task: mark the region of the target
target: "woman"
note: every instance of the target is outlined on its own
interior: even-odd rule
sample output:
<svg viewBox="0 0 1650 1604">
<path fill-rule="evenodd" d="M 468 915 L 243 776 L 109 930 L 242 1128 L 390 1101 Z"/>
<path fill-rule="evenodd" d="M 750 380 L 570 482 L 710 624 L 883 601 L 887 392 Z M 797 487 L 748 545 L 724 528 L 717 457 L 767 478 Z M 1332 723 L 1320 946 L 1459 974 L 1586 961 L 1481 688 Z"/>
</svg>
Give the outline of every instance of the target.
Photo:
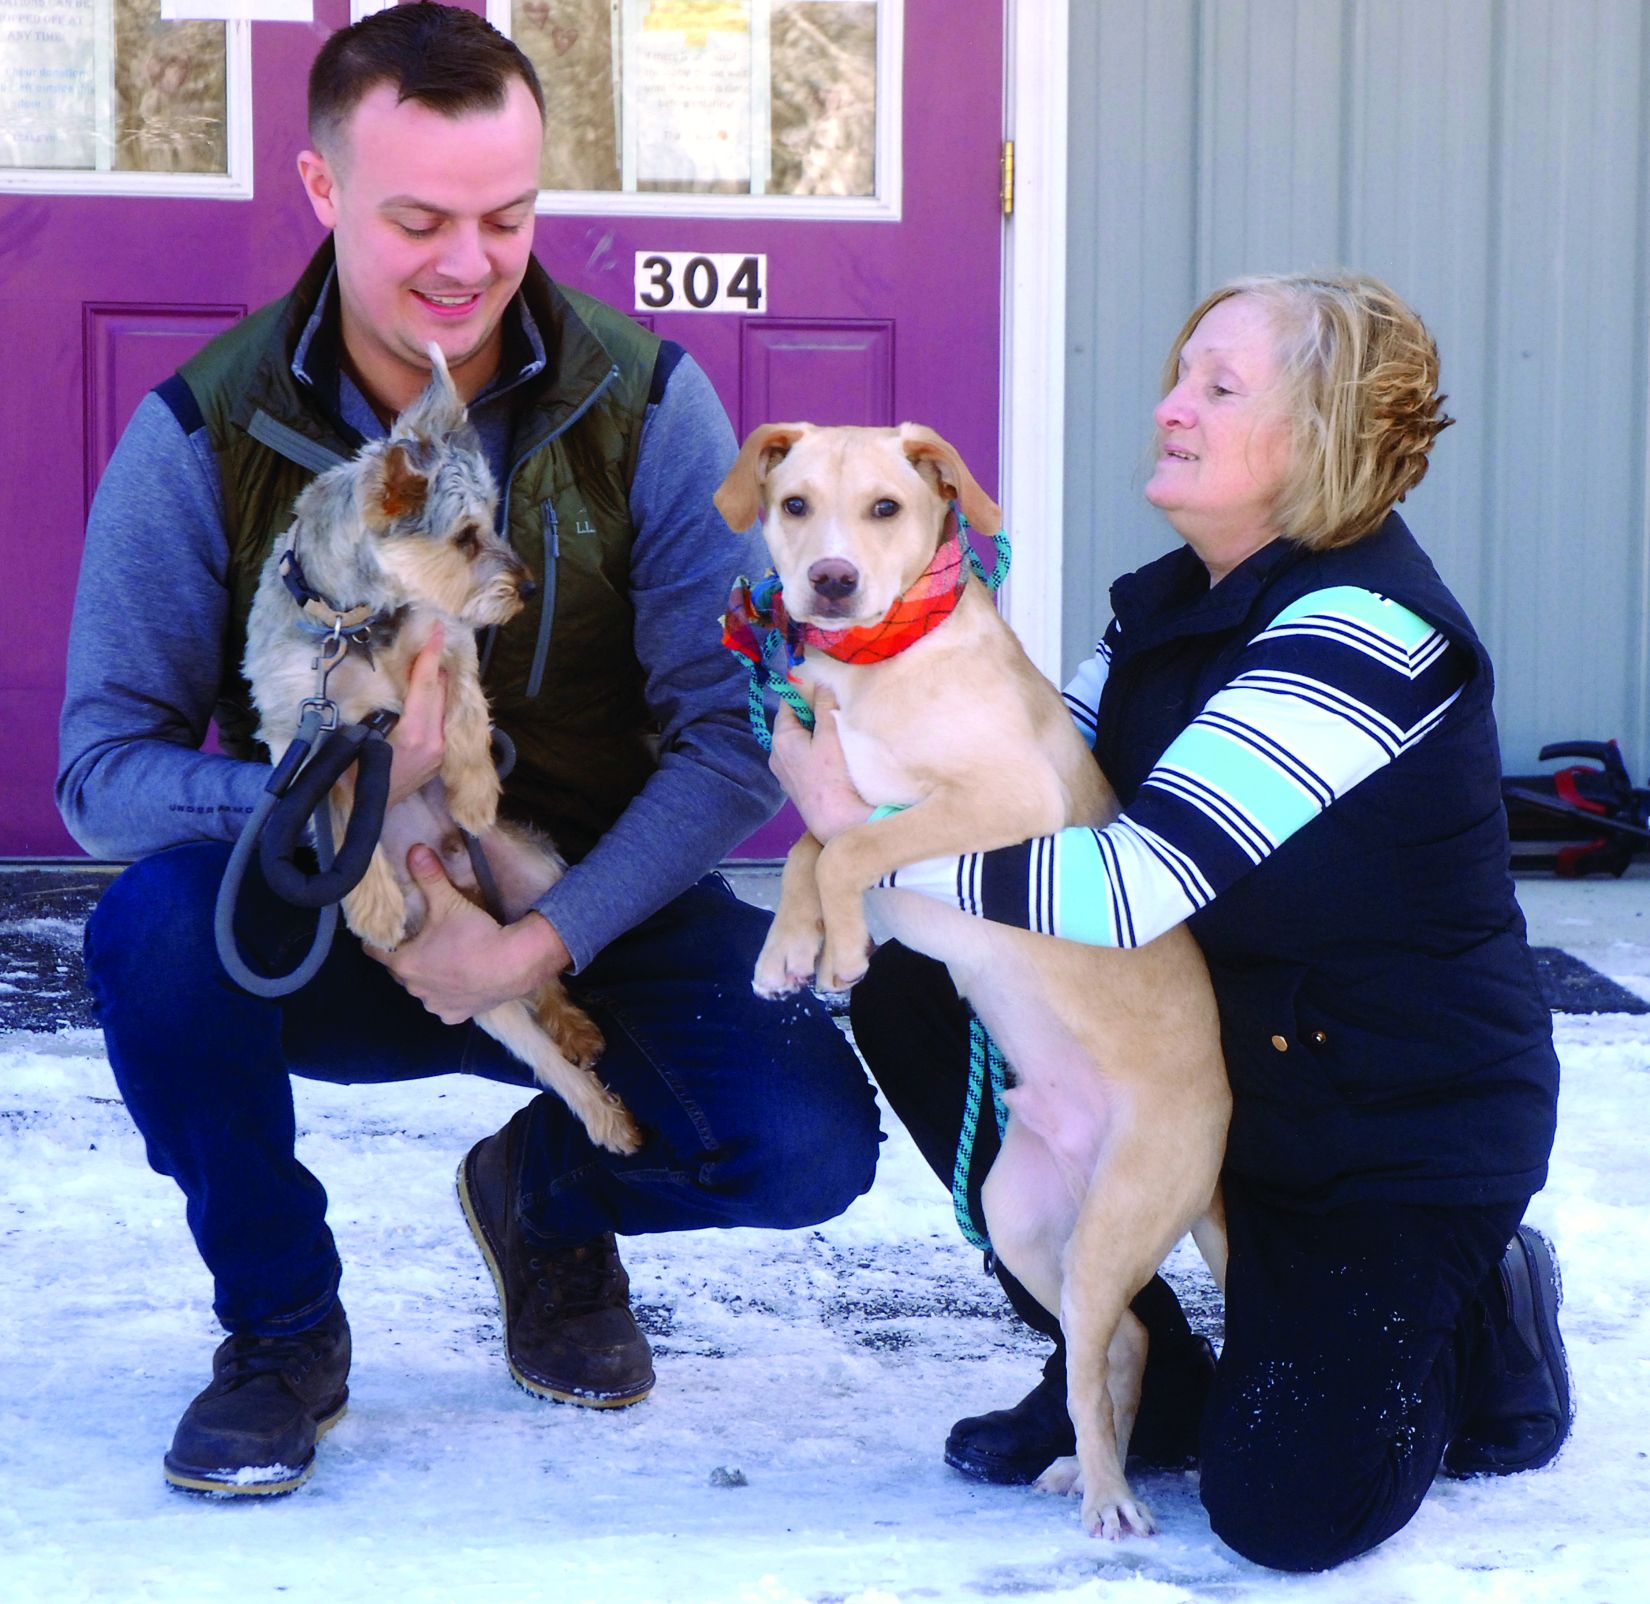
<svg viewBox="0 0 1650 1604">
<path fill-rule="evenodd" d="M 1150 1462 L 1201 1461 L 1201 1492 L 1215 1531 L 1244 1556 L 1284 1570 L 1322 1570 L 1370 1549 L 1407 1523 L 1438 1471 L 1498 1474 L 1545 1465 L 1568 1435 L 1571 1409 L 1550 1246 L 1519 1221 L 1546 1174 L 1558 1083 L 1549 1022 L 1508 875 L 1489 660 L 1470 623 L 1392 508 L 1422 476 L 1442 417 L 1435 345 L 1414 312 L 1374 279 L 1291 276 L 1239 280 L 1206 298 L 1175 340 L 1156 413 L 1157 462 L 1145 492 L 1185 544 L 1113 586 L 1114 621 L 1067 694 L 1126 810 L 1109 828 L 900 870 L 889 882 L 1070 939 L 1135 946 L 1186 919 L 1210 962 L 1235 1100 L 1224 1183 L 1231 1244 L 1224 1347 L 1214 1372 L 1165 1283 L 1155 1279 L 1135 1302 L 1153 1340 L 1135 1446 Z M 967 1079 L 966 1014 L 938 964 L 888 946 L 853 996 L 855 1035 L 874 1073 L 936 1171 L 950 1178 Z M 1038 1387 L 1017 1406 L 957 1423 L 946 1446 L 950 1463 L 986 1480 L 1027 1481 L 1072 1443 L 1058 1346 Z M 787 719 L 774 764 L 816 834 L 829 835 L 869 811 L 846 780 L 828 713 L 811 741 Z M 1057 1338 L 1055 1322 L 1018 1288 L 1006 1287 L 1022 1316 Z M 984 1120 L 971 1172 L 976 1190 L 996 1147 Z"/>
</svg>

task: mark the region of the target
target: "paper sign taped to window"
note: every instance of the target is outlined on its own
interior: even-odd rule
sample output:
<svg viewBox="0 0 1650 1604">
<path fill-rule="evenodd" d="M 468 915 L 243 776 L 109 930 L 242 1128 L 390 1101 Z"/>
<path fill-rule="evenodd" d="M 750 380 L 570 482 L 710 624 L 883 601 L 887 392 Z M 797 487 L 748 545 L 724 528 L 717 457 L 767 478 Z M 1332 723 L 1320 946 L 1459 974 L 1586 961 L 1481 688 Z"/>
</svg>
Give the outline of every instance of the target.
<svg viewBox="0 0 1650 1604">
<path fill-rule="evenodd" d="M 270 21 L 312 23 L 314 19 L 314 0 L 161 0 L 161 20 Z"/>
</svg>

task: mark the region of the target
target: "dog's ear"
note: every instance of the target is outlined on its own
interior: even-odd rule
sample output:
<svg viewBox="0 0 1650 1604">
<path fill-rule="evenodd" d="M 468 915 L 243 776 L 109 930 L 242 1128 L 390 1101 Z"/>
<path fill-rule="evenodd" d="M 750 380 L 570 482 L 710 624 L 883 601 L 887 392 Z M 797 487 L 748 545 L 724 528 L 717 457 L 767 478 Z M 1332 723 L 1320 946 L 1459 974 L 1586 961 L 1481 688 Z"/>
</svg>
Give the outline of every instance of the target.
<svg viewBox="0 0 1650 1604">
<path fill-rule="evenodd" d="M 936 486 L 943 499 L 956 500 L 969 523 L 984 534 L 995 535 L 1003 528 L 1002 510 L 979 486 L 954 447 L 932 430 L 924 426 L 907 422 L 900 426 L 899 433 L 902 449 L 908 461 Z"/>
<path fill-rule="evenodd" d="M 771 470 L 809 429 L 810 425 L 802 423 L 771 423 L 757 427 L 745 441 L 732 468 L 712 499 L 731 529 L 745 531 L 757 519 L 765 504 L 763 485 Z"/>
<path fill-rule="evenodd" d="M 361 483 L 361 502 L 364 521 L 375 532 L 381 533 L 397 518 L 419 512 L 423 507 L 428 489 L 428 477 L 415 466 L 406 443 L 393 442 L 372 460 Z"/>
<path fill-rule="evenodd" d="M 390 436 L 392 440 L 415 439 L 433 439 L 449 435 L 462 428 L 467 419 L 467 411 L 451 378 L 443 352 L 436 342 L 431 341 L 426 348 L 431 360 L 432 372 L 430 383 L 417 399 L 395 420 Z"/>
</svg>

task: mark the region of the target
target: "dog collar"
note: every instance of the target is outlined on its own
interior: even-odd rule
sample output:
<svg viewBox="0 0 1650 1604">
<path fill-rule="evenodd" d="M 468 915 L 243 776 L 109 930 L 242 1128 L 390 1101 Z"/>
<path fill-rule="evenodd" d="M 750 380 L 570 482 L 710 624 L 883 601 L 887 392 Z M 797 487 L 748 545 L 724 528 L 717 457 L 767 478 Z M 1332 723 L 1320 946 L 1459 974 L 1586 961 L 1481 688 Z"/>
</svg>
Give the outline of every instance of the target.
<svg viewBox="0 0 1650 1604">
<path fill-rule="evenodd" d="M 358 645 L 365 645 L 373 627 L 383 622 L 387 615 L 364 603 L 345 608 L 340 607 L 309 585 L 294 548 L 282 554 L 278 567 L 280 577 L 299 608 L 304 626 L 316 633 L 331 635 L 336 633 Z"/>
<path fill-rule="evenodd" d="M 968 571 L 960 533 L 953 527 L 923 572 L 876 623 L 835 630 L 793 620 L 785 609 L 781 583 L 773 573 L 754 586 L 742 579 L 734 586 L 723 621 L 723 645 L 759 665 L 762 660 L 762 632 L 778 631 L 785 640 L 790 668 L 802 661 L 808 646 L 844 663 L 863 665 L 886 661 L 910 647 L 948 619 L 966 587 Z"/>
</svg>

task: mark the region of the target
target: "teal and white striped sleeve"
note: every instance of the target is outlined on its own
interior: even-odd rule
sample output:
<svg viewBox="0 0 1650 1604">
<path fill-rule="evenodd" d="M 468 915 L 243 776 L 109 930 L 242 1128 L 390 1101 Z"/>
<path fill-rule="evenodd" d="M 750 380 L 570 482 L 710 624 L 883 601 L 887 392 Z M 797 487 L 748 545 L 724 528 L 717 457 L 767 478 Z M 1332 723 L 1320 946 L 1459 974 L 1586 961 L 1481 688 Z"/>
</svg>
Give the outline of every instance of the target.
<svg viewBox="0 0 1650 1604">
<path fill-rule="evenodd" d="M 1063 697 L 1074 723 L 1087 744 L 1092 748 L 1095 742 L 1099 701 L 1110 666 L 1110 650 L 1103 637 L 1096 647 L 1095 653 L 1080 666 L 1064 690 Z"/>
<path fill-rule="evenodd" d="M 1464 687 L 1471 671 L 1471 656 L 1402 605 L 1362 588 L 1336 587 L 1311 593 L 1289 606 L 1248 643 L 1231 678 L 1165 751 L 1125 813 L 1105 829 L 1077 828 L 996 851 L 921 862 L 892 872 L 880 883 L 946 900 L 975 915 L 1092 944 L 1131 947 L 1153 939 L 1203 906 L 1346 792 L 1435 729 Z"/>
</svg>

